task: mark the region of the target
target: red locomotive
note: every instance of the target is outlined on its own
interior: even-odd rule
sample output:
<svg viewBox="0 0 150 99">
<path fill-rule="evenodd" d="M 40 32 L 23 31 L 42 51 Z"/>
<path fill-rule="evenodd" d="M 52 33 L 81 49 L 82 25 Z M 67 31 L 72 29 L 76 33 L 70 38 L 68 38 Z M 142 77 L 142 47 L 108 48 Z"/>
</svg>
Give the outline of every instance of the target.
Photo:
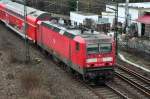
<svg viewBox="0 0 150 99">
<path fill-rule="evenodd" d="M 28 25 L 27 30 L 28 38 L 36 44 L 60 60 L 73 70 L 82 75 L 86 79 L 91 80 L 106 81 L 113 78 L 115 62 L 115 44 L 114 40 L 106 35 L 98 33 L 98 32 L 87 30 L 84 31 L 78 28 L 73 28 L 66 26 L 58 24 L 58 23 L 51 20 L 52 19 L 50 15 L 48 13 L 34 9 L 30 7 L 27 7 L 28 14 L 27 17 L 27 23 Z M 24 27 L 23 17 L 24 11 L 23 5 L 13 2 L 9 1 L 11 2 L 0 2 L 0 20 L 4 22 L 7 26 L 16 32 L 20 35 L 24 37 L 23 31 Z"/>
</svg>

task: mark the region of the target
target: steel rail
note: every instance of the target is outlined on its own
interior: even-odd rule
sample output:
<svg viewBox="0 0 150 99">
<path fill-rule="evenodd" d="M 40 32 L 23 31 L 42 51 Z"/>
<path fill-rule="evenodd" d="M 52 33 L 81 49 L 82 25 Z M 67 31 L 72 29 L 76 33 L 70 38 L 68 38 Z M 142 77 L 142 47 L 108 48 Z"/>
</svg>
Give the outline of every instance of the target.
<svg viewBox="0 0 150 99">
<path fill-rule="evenodd" d="M 106 83 L 106 86 L 113 90 L 114 92 L 122 97 L 122 99 L 129 99 L 126 95 L 122 94 L 122 93 L 111 86 L 110 84 Z"/>
<path fill-rule="evenodd" d="M 149 97 L 150 97 L 150 90 L 143 86 L 135 82 L 129 78 L 125 76 L 124 75 L 119 73 L 119 72 L 116 71 L 115 73 L 117 76 L 118 77 L 122 79 L 123 80 L 136 88 L 142 92 Z M 130 73 L 130 75 L 133 75 L 133 74 L 134 73 Z M 135 77 L 138 77 L 136 76 L 134 75 Z"/>
<path fill-rule="evenodd" d="M 122 66 L 118 64 L 117 63 L 117 67 L 120 67 L 118 68 L 133 75 L 144 81 L 146 83 L 150 85 L 150 79 L 145 77 L 144 76 L 139 74 L 132 70 Z"/>
<path fill-rule="evenodd" d="M 146 84 L 147 85 L 149 85 L 145 87 L 139 84 L 139 86 L 145 90 L 150 94 L 150 79 L 145 77 L 144 76 L 139 74 L 132 70 L 130 70 L 127 68 L 120 65 L 118 65 L 119 69 L 123 70 L 124 71 L 129 73 L 127 74 L 130 74 L 137 78 L 139 79 L 137 80 L 140 80 Z M 148 88 L 148 86 L 149 86 L 149 87 Z"/>
<path fill-rule="evenodd" d="M 88 84 L 80 78 L 73 77 L 73 79 L 74 79 L 79 82 L 84 86 L 96 96 L 100 99 L 107 99 L 104 97 L 106 96 L 101 93 L 99 92 L 101 91 L 96 91 L 97 89 L 102 90 L 100 88 L 96 88 L 100 86 L 92 85 L 92 86 Z M 107 87 L 108 88 L 112 91 L 113 91 L 114 94 L 117 95 L 123 99 L 129 99 L 129 98 L 116 89 L 115 90 L 112 86 L 111 88 L 111 84 L 110 86 L 107 82 L 105 85 L 106 85 L 107 88 L 106 88 L 108 91 Z M 53 62 L 55 65 L 59 65 L 57 62 L 53 61 Z M 68 71 L 67 70 L 63 68 L 63 70 L 65 70 L 68 74 Z M 69 74 L 70 74 L 70 73 L 69 72 Z"/>
</svg>

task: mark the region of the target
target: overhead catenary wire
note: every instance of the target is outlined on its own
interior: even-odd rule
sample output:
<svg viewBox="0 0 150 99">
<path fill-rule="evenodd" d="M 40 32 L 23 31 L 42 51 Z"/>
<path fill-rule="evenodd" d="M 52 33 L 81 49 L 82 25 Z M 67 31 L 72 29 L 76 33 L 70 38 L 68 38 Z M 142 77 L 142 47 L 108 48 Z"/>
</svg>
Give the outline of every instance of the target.
<svg viewBox="0 0 150 99">
<path fill-rule="evenodd" d="M 48 3 L 50 3 L 46 6 L 44 7 L 46 8 L 53 5 L 54 6 L 66 7 L 70 7 L 67 5 L 63 4 L 59 3 L 59 4 L 55 1 L 56 2 L 50 1 L 42 1 Z M 97 4 L 93 6 L 92 4 L 92 8 L 94 9 L 98 9 L 102 7 L 102 6 L 106 6 L 103 4 L 112 4 L 116 5 L 116 3 L 115 2 L 111 2 L 105 1 L 107 2 L 103 2 L 101 4 Z M 124 19 L 126 18 L 118 15 L 118 18 L 120 19 Z M 78 0 L 79 2 L 80 3 L 84 3 L 85 5 L 85 2 L 84 2 L 80 0 Z M 137 22 L 137 21 L 133 19 L 128 19 L 132 21 Z M 81 8 L 84 10 L 88 10 L 88 8 Z M 98 3 L 102 1 L 94 1 L 97 3 Z M 116 16 L 114 15 L 108 15 L 111 16 Z M 81 7 L 77 8 L 80 9 L 80 8 Z M 98 16 L 102 16 L 102 15 L 100 15 Z M 104 16 L 106 15 L 103 15 L 103 17 Z M 78 5 L 80 6 L 80 4 Z M 115 13 L 114 11 L 113 13 Z M 88 3 L 86 3 L 86 4 L 87 4 Z M 82 11 L 82 10 L 81 9 L 81 11 Z"/>
<path fill-rule="evenodd" d="M 102 7 L 100 5 L 105 6 L 104 4 L 113 4 L 116 5 L 116 3 L 115 2 L 103 2 L 102 4 L 97 4 L 97 5 L 92 6 L 92 8 L 97 9 Z M 51 4 L 50 4 L 44 7 L 48 7 L 52 5 L 54 5 L 54 6 L 58 6 L 58 4 L 55 2 L 55 3 L 51 3 L 51 1 L 43 1 Z M 68 5 L 65 5 L 65 4 L 59 4 L 59 6 L 61 6 L 61 7 L 70 7 Z M 118 15 L 118 17 L 119 19 L 125 19 L 126 18 Z M 128 19 L 132 21 L 137 22 L 136 20 L 133 19 Z M 79 1 L 79 3 L 86 3 L 80 0 L 78 0 Z M 83 10 L 88 10 L 88 8 L 82 8 Z M 81 7 L 78 7 L 78 9 Z M 99 15 L 99 16 L 102 16 L 102 15 Z M 115 16 L 115 15 L 112 15 L 112 16 Z M 104 17 L 105 15 L 103 15 Z M 111 15 L 109 15 L 110 17 Z M 115 13 L 115 12 L 112 12 Z M 101 2 L 101 1 L 100 1 Z M 80 4 L 79 4 L 80 5 Z M 99 6 L 98 5 L 99 5 Z"/>
<path fill-rule="evenodd" d="M 116 5 L 116 3 L 114 2 L 103 2 L 102 4 L 98 4 L 91 7 L 95 9 L 101 8 L 102 7 L 97 5 L 99 5 L 106 6 L 103 4 L 112 4 Z M 125 19 L 125 17 L 121 16 L 118 15 L 118 18 L 121 19 Z M 49 6 L 51 5 L 55 5 L 53 6 L 57 5 L 56 1 L 55 3 L 50 3 Z M 58 4 L 63 7 L 67 7 L 69 6 L 62 4 Z M 79 2 L 80 3 L 85 3 L 83 1 L 79 0 L 78 0 Z M 137 21 L 133 19 L 128 19 L 132 21 L 137 22 Z M 88 10 L 88 8 L 81 8 L 84 10 Z M 46 2 L 48 3 L 48 1 L 43 1 Z M 78 10 L 80 8 L 79 6 Z M 98 15 L 101 16 L 103 15 Z M 114 16 L 116 15 L 111 15 Z M 46 7 L 48 7 L 47 5 Z M 115 13 L 114 11 L 113 13 Z M 103 16 L 105 16 L 104 14 Z M 110 14 L 109 16 L 111 16 Z M 79 5 L 80 5 L 81 4 L 79 4 Z"/>
<path fill-rule="evenodd" d="M 66 5 L 62 3 L 55 1 L 41 1 L 49 5 L 43 7 L 49 7 L 51 5 L 58 6 L 69 7 L 66 3 Z M 79 5 L 82 4 L 86 5 L 90 3 L 86 2 L 84 2 L 80 0 L 76 0 L 79 2 Z M 101 6 L 105 6 L 103 5 L 107 3 L 106 2 L 97 2 L 96 5 L 98 3 L 100 7 Z M 37 2 L 37 0 L 36 0 L 36 4 Z"/>
</svg>

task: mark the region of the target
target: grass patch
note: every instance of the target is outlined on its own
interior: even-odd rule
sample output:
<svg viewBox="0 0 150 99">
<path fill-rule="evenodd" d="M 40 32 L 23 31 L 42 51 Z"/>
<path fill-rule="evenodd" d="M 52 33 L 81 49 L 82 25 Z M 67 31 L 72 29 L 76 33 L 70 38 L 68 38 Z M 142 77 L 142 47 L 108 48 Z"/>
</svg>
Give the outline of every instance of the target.
<svg viewBox="0 0 150 99">
<path fill-rule="evenodd" d="M 21 83 L 21 85 L 28 98 L 29 99 L 52 99 L 50 94 L 51 93 L 46 90 L 42 89 L 42 79 L 43 81 L 42 77 L 43 78 L 40 73 L 39 73 L 34 70 L 25 70 L 20 77 Z"/>
<path fill-rule="evenodd" d="M 21 84 L 24 90 L 25 89 L 27 91 L 31 90 L 35 88 L 39 88 L 40 87 L 40 83 L 41 79 L 40 81 L 40 75 L 37 75 L 39 74 L 34 71 L 30 70 L 29 70 L 27 71 L 26 71 L 22 74 L 20 78 L 21 80 Z"/>
</svg>

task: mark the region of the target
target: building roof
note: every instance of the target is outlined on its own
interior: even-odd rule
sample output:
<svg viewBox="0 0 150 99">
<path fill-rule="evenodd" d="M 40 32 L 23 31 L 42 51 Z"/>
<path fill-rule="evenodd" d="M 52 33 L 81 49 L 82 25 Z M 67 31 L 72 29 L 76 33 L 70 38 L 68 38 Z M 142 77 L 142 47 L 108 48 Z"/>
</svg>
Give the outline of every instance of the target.
<svg viewBox="0 0 150 99">
<path fill-rule="evenodd" d="M 76 12 L 76 11 L 70 13 L 74 13 L 86 16 L 92 16 L 96 15 L 99 16 L 96 14 L 92 13 L 88 13 L 80 11 Z"/>
<path fill-rule="evenodd" d="M 146 24 L 150 24 L 150 15 L 142 15 L 144 16 L 140 16 L 137 20 L 138 22 Z"/>
<path fill-rule="evenodd" d="M 145 8 L 150 8 L 150 2 L 141 2 L 139 3 L 129 3 L 129 7 L 132 8 L 140 8 L 138 9 Z M 126 3 L 119 3 L 120 8 L 121 7 L 125 7 Z"/>
<path fill-rule="evenodd" d="M 150 2 L 143 2 L 139 3 L 129 3 L 129 7 L 138 8 L 150 8 Z M 121 6 L 125 6 L 125 3 L 120 3 L 122 4 L 118 4 Z"/>
<path fill-rule="evenodd" d="M 14 13 L 18 14 L 23 17 L 24 15 L 24 5 L 14 2 L 9 1 L 9 2 L 6 3 L 6 5 L 7 9 L 6 7 L 7 11 L 10 11 Z M 37 18 L 44 14 L 49 15 L 49 14 L 43 11 L 38 10 L 27 6 L 27 15 L 29 15 L 33 17 L 33 18 Z"/>
</svg>

